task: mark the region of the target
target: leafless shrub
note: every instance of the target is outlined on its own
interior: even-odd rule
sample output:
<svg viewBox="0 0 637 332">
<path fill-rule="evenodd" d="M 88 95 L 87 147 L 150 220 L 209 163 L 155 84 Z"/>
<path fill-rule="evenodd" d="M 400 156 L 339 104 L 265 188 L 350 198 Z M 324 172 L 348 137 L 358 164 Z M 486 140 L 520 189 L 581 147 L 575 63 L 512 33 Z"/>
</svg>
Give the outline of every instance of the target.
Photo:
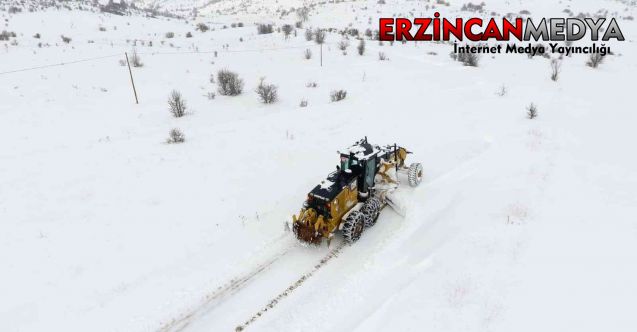
<svg viewBox="0 0 637 332">
<path fill-rule="evenodd" d="M 379 52 L 378 55 L 380 61 L 384 61 L 388 59 L 385 54 L 384 52 Z"/>
<path fill-rule="evenodd" d="M 170 38 L 174 38 L 175 35 L 174 32 L 169 32 L 165 33 L 165 38 L 170 39 Z"/>
<path fill-rule="evenodd" d="M 314 35 L 312 30 L 308 28 L 308 29 L 305 30 L 305 37 L 306 41 L 311 41 L 313 39 Z"/>
<path fill-rule="evenodd" d="M 67 37 L 63 35 L 61 35 L 61 38 L 63 42 L 67 44 L 71 42 L 72 39 L 69 37 Z"/>
<path fill-rule="evenodd" d="M 130 61 L 134 68 L 135 67 L 143 67 L 143 64 L 139 55 L 134 48 L 131 53 Z"/>
<path fill-rule="evenodd" d="M 553 81 L 557 81 L 561 70 L 561 61 L 557 59 L 553 59 L 551 62 L 551 78 Z"/>
<path fill-rule="evenodd" d="M 226 69 L 218 70 L 217 77 L 217 81 L 219 86 L 218 91 L 221 95 L 234 96 L 242 94 L 244 84 L 242 79 L 239 78 L 238 74 L 230 71 Z"/>
<path fill-rule="evenodd" d="M 479 4 L 473 4 L 469 2 L 465 4 L 461 7 L 461 11 L 480 12 L 482 12 L 485 5 L 485 3 L 483 2 Z M 446 5 L 450 5 L 441 0 L 437 0 L 437 3 L 440 4 Z"/>
<path fill-rule="evenodd" d="M 463 63 L 464 66 L 469 66 L 478 67 L 479 61 L 479 55 L 475 53 L 467 52 L 469 53 L 456 53 L 452 52 L 451 55 L 452 59 L 453 59 L 459 62 Z"/>
<path fill-rule="evenodd" d="M 292 25 L 288 24 L 284 24 L 281 29 L 285 37 L 285 39 L 288 39 L 290 35 L 293 30 L 293 29 Z"/>
<path fill-rule="evenodd" d="M 479 61 L 479 55 L 475 53 L 465 53 L 464 57 L 460 57 L 460 61 L 466 66 L 478 67 Z"/>
<path fill-rule="evenodd" d="M 269 34 L 273 32 L 273 28 L 272 24 L 258 24 L 257 26 L 257 30 L 258 34 Z"/>
<path fill-rule="evenodd" d="M 33 37 L 33 38 L 40 39 L 41 37 L 40 33 L 36 33 Z"/>
<path fill-rule="evenodd" d="M 344 90 L 333 90 L 330 95 L 330 98 L 332 102 L 337 102 L 342 100 L 346 98 L 347 92 Z"/>
<path fill-rule="evenodd" d="M 338 48 L 342 51 L 346 51 L 349 46 L 349 41 L 346 39 L 342 39 L 344 40 L 339 41 L 338 46 Z"/>
<path fill-rule="evenodd" d="M 296 11 L 298 18 L 303 22 L 307 22 L 309 18 L 309 16 L 310 8 L 309 8 L 305 6 L 304 7 L 298 8 Z"/>
<path fill-rule="evenodd" d="M 308 60 L 312 58 L 312 53 L 310 49 L 309 48 L 304 51 L 304 58 Z"/>
<path fill-rule="evenodd" d="M 214 100 L 216 96 L 217 95 L 213 92 L 208 92 L 207 97 L 210 100 Z"/>
<path fill-rule="evenodd" d="M 314 39 L 317 44 L 322 44 L 325 42 L 326 34 L 325 36 L 325 31 L 322 30 L 317 28 L 314 33 Z"/>
<path fill-rule="evenodd" d="M 531 103 L 527 108 L 527 116 L 529 119 L 533 119 L 537 117 L 538 115 L 537 108 L 535 104 Z"/>
<path fill-rule="evenodd" d="M 180 92 L 173 90 L 168 100 L 169 109 L 173 116 L 178 118 L 184 116 L 186 112 L 186 105 Z"/>
<path fill-rule="evenodd" d="M 196 26 L 196 30 L 203 32 L 205 32 L 209 30 L 210 29 L 209 26 L 204 23 L 198 23 Z"/>
<path fill-rule="evenodd" d="M 313 81 L 311 81 L 306 83 L 306 87 L 310 88 L 314 88 L 318 87 L 318 86 L 317 82 Z"/>
<path fill-rule="evenodd" d="M 498 89 L 500 90 L 496 91 L 496 95 L 500 96 L 501 97 L 505 96 L 507 93 L 508 92 L 506 87 L 507 86 L 503 85 Z"/>
<path fill-rule="evenodd" d="M 299 106 L 302 107 L 307 107 L 308 103 L 309 102 L 305 99 L 302 99 Z"/>
<path fill-rule="evenodd" d="M 191 32 L 189 31 L 188 31 L 185 36 L 187 38 L 192 38 L 193 36 Z"/>
<path fill-rule="evenodd" d="M 604 56 L 599 53 L 592 53 L 589 58 L 589 59 L 586 64 L 588 66 L 592 68 L 596 68 L 603 62 L 604 58 Z"/>
<path fill-rule="evenodd" d="M 16 36 L 15 32 L 8 31 L 4 31 L 4 29 L 0 34 L 0 41 L 8 41 L 11 37 L 15 38 Z"/>
<path fill-rule="evenodd" d="M 267 84 L 264 82 L 264 78 L 261 78 L 260 82 L 255 91 L 258 95 L 261 101 L 265 104 L 269 104 L 274 103 L 278 99 L 278 95 L 277 88 L 274 84 Z"/>
<path fill-rule="evenodd" d="M 185 136 L 181 130 L 177 128 L 173 128 L 175 129 L 171 129 L 169 133 L 169 137 L 166 141 L 166 143 L 170 144 L 183 143 L 185 140 Z"/>
<path fill-rule="evenodd" d="M 357 47 L 358 54 L 362 56 L 365 52 L 365 43 L 364 39 L 361 39 Z"/>
</svg>

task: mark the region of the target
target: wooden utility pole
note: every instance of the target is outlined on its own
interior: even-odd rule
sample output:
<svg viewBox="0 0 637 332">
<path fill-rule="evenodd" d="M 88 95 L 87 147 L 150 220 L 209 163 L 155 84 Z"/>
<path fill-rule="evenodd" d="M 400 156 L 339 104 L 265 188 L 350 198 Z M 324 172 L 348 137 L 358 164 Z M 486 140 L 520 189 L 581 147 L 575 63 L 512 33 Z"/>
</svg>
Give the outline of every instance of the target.
<svg viewBox="0 0 637 332">
<path fill-rule="evenodd" d="M 129 71 L 129 73 L 133 90 L 136 102 L 137 105 L 138 103 L 138 98 L 134 82 L 132 72 L 129 61 L 129 59 L 126 51 L 125 53 L 126 59 Z"/>
</svg>

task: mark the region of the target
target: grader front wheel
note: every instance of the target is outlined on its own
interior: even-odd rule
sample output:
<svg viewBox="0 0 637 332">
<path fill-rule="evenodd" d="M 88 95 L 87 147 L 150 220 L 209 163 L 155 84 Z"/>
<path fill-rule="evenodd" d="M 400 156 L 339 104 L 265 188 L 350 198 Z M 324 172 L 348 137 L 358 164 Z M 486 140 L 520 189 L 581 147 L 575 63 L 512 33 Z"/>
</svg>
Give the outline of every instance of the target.
<svg viewBox="0 0 637 332">
<path fill-rule="evenodd" d="M 408 171 L 408 177 L 409 183 L 411 187 L 415 187 L 419 185 L 421 183 L 423 175 L 423 169 L 421 164 L 419 163 L 412 163 L 409 168 Z"/>
</svg>

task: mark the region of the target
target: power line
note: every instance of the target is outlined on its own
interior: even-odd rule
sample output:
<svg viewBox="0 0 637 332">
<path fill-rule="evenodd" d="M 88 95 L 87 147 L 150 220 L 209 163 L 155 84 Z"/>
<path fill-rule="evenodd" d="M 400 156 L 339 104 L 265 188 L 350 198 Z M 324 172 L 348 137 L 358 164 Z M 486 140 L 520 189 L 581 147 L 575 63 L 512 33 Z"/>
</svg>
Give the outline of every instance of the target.
<svg viewBox="0 0 637 332">
<path fill-rule="evenodd" d="M 121 52 L 117 54 L 115 54 L 97 57 L 89 58 L 58 63 L 44 65 L 24 68 L 13 70 L 8 71 L 0 72 L 0 75 L 15 73 L 34 70 L 47 68 L 51 67 L 68 65 L 73 64 L 98 60 L 109 58 L 117 56 L 121 56 Z"/>
<path fill-rule="evenodd" d="M 162 51 L 156 52 L 137 52 L 141 55 L 171 55 L 194 54 L 211 54 L 216 52 L 221 53 L 237 53 L 252 52 L 273 51 L 291 49 L 307 48 L 316 45 L 312 44 L 310 45 L 305 45 L 282 47 L 278 47 L 254 49 L 232 50 L 214 50 L 192 51 L 182 51 L 166 52 Z M 120 56 L 123 54 L 119 53 L 118 54 L 114 54 L 103 56 L 63 62 L 19 69 L 0 72 L 0 75 L 10 74 L 20 72 L 28 71 L 53 67 L 93 61 Z"/>
</svg>

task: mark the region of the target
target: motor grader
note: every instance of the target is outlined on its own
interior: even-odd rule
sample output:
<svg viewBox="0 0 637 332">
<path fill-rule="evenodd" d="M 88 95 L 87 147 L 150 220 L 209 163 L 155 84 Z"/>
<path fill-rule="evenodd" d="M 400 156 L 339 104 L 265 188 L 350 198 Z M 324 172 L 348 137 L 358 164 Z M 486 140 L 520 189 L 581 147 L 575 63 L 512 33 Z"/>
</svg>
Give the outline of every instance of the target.
<svg viewBox="0 0 637 332">
<path fill-rule="evenodd" d="M 310 191 L 299 214 L 292 217 L 292 229 L 297 239 L 305 243 L 320 245 L 324 238 L 329 244 L 335 232 L 340 230 L 345 240 L 350 243 L 357 241 L 365 229 L 371 227 L 375 224 L 382 209 L 388 204 L 402 214 L 402 209 L 393 194 L 400 184 L 397 175 L 401 173 L 406 175 L 410 186 L 415 187 L 420 184 L 424 171 L 420 162 L 406 166 L 405 161 L 409 152 L 405 148 L 395 145 L 380 146 L 369 144 L 366 137 L 340 152 L 340 165 L 319 184 Z"/>
</svg>

